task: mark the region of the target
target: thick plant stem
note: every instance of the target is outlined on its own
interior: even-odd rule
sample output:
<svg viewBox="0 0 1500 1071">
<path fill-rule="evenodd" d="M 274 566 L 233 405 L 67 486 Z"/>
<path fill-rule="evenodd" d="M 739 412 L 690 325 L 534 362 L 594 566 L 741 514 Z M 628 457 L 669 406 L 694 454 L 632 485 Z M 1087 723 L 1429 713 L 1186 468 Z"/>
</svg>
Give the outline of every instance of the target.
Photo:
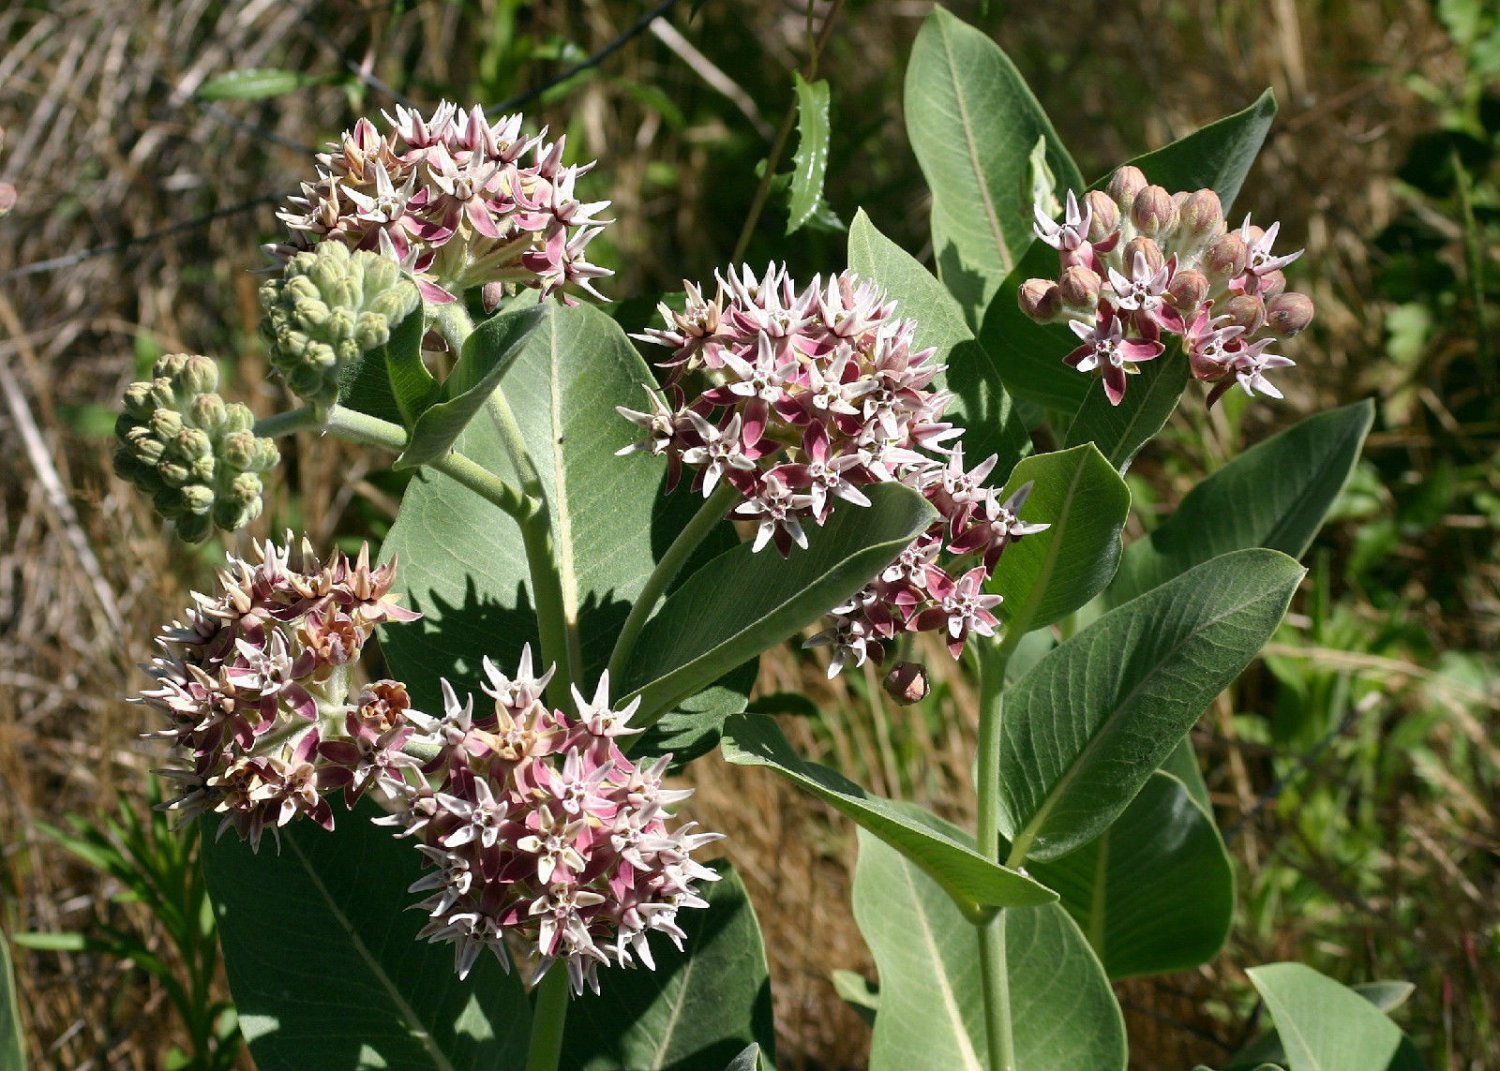
<svg viewBox="0 0 1500 1071">
<path fill-rule="evenodd" d="M 1007 641 L 993 647 L 975 647 L 979 666 L 978 813 L 978 851 L 987 858 L 1000 861 L 1000 754 L 1005 670 L 1014 646 Z M 1002 909 L 988 918 L 974 922 L 979 947 L 983 1001 L 991 1071 L 1015 1071 L 1008 976 L 1005 959 L 1006 910 Z"/>
<path fill-rule="evenodd" d="M 622 628 L 612 652 L 609 664 L 610 676 L 618 682 L 642 628 L 667 588 L 677 576 L 688 559 L 722 517 L 728 512 L 740 492 L 725 479 L 709 496 L 692 519 L 678 534 L 648 577 Z"/>
<path fill-rule="evenodd" d="M 554 965 L 538 985 L 531 1027 L 531 1038 L 525 1071 L 558 1071 L 569 999 L 568 975 L 559 965 Z"/>
<path fill-rule="evenodd" d="M 988 1043 L 990 1071 L 1016 1071 L 1006 959 L 1006 935 L 1007 911 L 1001 910 L 986 922 L 977 926 L 981 967 L 981 977 L 984 994 L 986 1034 Z"/>
</svg>

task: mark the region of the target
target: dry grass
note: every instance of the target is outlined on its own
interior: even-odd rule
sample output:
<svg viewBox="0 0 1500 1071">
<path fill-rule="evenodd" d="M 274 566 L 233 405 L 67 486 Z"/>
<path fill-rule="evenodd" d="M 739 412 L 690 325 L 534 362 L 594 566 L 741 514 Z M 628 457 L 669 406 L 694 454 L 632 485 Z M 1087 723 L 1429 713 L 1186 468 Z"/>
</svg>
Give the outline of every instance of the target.
<svg viewBox="0 0 1500 1071">
<path fill-rule="evenodd" d="M 14 1 L 0 10 L 0 123 L 7 131 L 0 173 L 19 188 L 19 208 L 0 224 L 0 430 L 9 460 L 0 480 L 0 873 L 6 931 L 81 929 L 91 917 L 131 917 L 111 889 L 35 837 L 34 822 L 107 808 L 117 787 L 137 792 L 154 758 L 122 696 L 137 687 L 150 636 L 204 577 L 213 559 L 163 540 L 159 524 L 109 473 L 109 447 L 71 423 L 78 406 L 114 404 L 143 346 L 224 354 L 244 397 L 268 411 L 253 334 L 255 241 L 274 232 L 266 203 L 157 242 L 133 239 L 292 188 L 309 166 L 302 148 L 344 126 L 353 115 L 342 89 L 312 89 L 266 104 L 199 105 L 192 91 L 226 67 L 279 66 L 330 73 L 350 69 L 398 83 L 405 65 L 414 95 L 520 90 L 554 72 L 545 64 L 487 71 L 481 47 L 506 5 L 422 3 L 398 19 L 387 4 L 152 0 L 122 14 L 107 0 Z M 1284 110 L 1245 201 L 1310 246 L 1297 278 L 1319 301 L 1319 324 L 1298 346 L 1307 367 L 1294 408 L 1306 411 L 1386 385 L 1368 239 L 1398 208 L 1390 177 L 1412 132 L 1427 121 L 1401 80 L 1415 70 L 1440 84 L 1456 77 L 1456 64 L 1423 3 L 1383 0 L 1225 4 L 1152 0 L 1139 4 L 1015 5 L 1000 32 L 1091 174 L 1246 103 L 1269 82 Z M 692 117 L 706 115 L 703 67 L 647 34 L 610 59 L 604 76 L 539 110 L 602 162 L 593 182 L 616 199 L 615 293 L 642 294 L 708 275 L 732 246 L 750 183 L 744 166 L 764 150 L 738 110 L 676 126 L 631 92 L 630 83 L 661 86 Z M 863 1067 L 868 1033 L 831 993 L 831 968 L 871 969 L 847 910 L 853 842 L 848 827 L 768 775 L 706 760 L 693 768 L 704 824 L 726 830 L 768 932 L 785 1066 Z M 1392 883 L 1390 898 L 1346 897 L 1372 942 L 1408 888 L 1451 892 L 1440 909 L 1418 917 L 1438 971 L 1497 1018 L 1496 983 L 1468 973 L 1472 941 L 1495 928 L 1495 801 L 1465 797 L 1461 785 L 1437 800 L 1415 787 L 1387 802 L 1391 840 L 1373 866 Z M 926 3 L 906 2 L 850 10 L 823 71 L 833 79 L 839 138 L 860 134 L 860 166 L 833 166 L 831 196 L 841 210 L 877 195 L 896 238 L 917 249 L 923 224 L 904 191 L 920 188 L 896 114 L 900 67 Z M 20 954 L 23 1015 L 39 1067 L 156 1068 L 174 1029 L 162 995 L 127 968 L 80 955 Z M 825 726 L 791 725 L 798 745 L 885 793 L 902 793 L 966 821 L 974 714 L 961 697 L 939 718 L 852 715 L 859 703 L 777 656 L 762 671 L 774 689 L 808 688 L 830 713 Z M 800 63 L 804 38 L 800 6 L 721 0 L 678 28 L 775 123 L 786 103 L 785 70 Z M 1220 1058 L 1236 1026 L 1203 1010 L 1241 980 L 1227 961 L 1188 977 L 1122 987 L 1140 1066 L 1171 1067 Z M 326 449 L 297 451 L 260 532 L 294 521 L 320 544 L 393 506 L 357 453 Z M 1234 737 L 1223 715 L 1205 722 L 1218 800 L 1234 816 L 1267 786 L 1265 755 Z M 1416 594 L 1413 602 L 1454 645 L 1477 647 L 1500 634 L 1496 577 L 1491 566 L 1470 585 L 1469 614 Z M 529 27 L 597 48 L 634 20 L 639 6 L 581 0 L 532 13 Z M 1463 707 L 1428 741 L 1439 756 L 1494 739 L 1495 711 Z M 1422 473 L 1444 414 L 1437 400 L 1417 407 L 1410 430 L 1383 443 Z M 1273 935 L 1248 939 L 1235 961 L 1298 955 L 1323 920 L 1289 918 Z M 1289 832 L 1268 815 L 1235 845 L 1248 874 L 1262 873 Z M 1463 1000 L 1421 1011 L 1434 1024 L 1448 1016 L 1456 1054 L 1480 1043 L 1485 1012 Z M 120 252 L 21 277 L 3 274 L 77 250 L 119 245 Z M 1388 720 L 1429 701 L 1401 676 Z M 1122 110 L 1120 86 L 1146 86 L 1150 104 Z M 851 103 L 882 98 L 890 107 L 871 118 Z M 1254 419 L 1291 422 L 1291 412 L 1266 408 Z M 1316 877 L 1338 886 L 1339 859 Z"/>
</svg>

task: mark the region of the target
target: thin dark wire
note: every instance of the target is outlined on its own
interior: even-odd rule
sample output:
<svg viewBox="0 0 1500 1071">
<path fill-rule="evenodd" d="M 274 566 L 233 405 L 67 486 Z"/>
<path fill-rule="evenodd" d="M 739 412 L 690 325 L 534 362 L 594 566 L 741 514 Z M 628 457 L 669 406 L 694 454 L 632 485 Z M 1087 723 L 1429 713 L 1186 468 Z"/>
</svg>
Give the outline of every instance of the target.
<svg viewBox="0 0 1500 1071">
<path fill-rule="evenodd" d="M 0 273 L 0 283 L 36 274 L 68 268 L 95 258 L 119 253 L 138 246 L 150 244 L 222 219 L 242 214 L 264 205 L 281 201 L 281 194 L 271 194 L 206 214 L 145 235 L 136 236 L 117 242 L 28 264 Z"/>
<path fill-rule="evenodd" d="M 655 7 L 644 14 L 620 35 L 580 63 L 538 86 L 511 99 L 485 109 L 485 115 L 492 116 L 511 111 L 585 71 L 597 66 L 619 49 L 645 31 L 653 21 L 666 15 L 678 0 L 662 0 Z"/>
<path fill-rule="evenodd" d="M 396 102 L 407 107 L 414 107 L 413 101 L 407 96 L 386 83 L 371 72 L 365 70 L 351 58 L 313 17 L 313 13 L 310 8 L 304 15 L 303 22 L 326 48 L 335 55 L 348 71 L 356 76 L 367 86 L 389 97 Z"/>
<path fill-rule="evenodd" d="M 1354 703 L 1339 724 L 1299 759 L 1294 769 L 1274 783 L 1259 796 L 1252 807 L 1223 832 L 1225 844 L 1231 844 L 1244 827 L 1258 818 L 1291 784 L 1316 763 L 1335 741 L 1347 734 L 1363 711 Z"/>
</svg>

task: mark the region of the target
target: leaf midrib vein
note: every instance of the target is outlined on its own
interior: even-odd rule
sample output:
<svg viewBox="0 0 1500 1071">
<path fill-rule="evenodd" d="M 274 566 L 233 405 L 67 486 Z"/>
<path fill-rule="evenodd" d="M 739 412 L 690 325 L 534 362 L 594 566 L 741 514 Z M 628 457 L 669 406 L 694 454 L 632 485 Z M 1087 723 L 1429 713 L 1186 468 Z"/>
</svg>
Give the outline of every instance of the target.
<svg viewBox="0 0 1500 1071">
<path fill-rule="evenodd" d="M 1001 228 L 996 210 L 977 155 L 977 147 L 965 99 L 957 77 L 956 64 L 947 28 L 939 26 L 950 80 L 964 135 L 964 145 L 999 256 L 1002 274 L 1008 275 L 1013 267 L 1012 259 Z"/>
</svg>

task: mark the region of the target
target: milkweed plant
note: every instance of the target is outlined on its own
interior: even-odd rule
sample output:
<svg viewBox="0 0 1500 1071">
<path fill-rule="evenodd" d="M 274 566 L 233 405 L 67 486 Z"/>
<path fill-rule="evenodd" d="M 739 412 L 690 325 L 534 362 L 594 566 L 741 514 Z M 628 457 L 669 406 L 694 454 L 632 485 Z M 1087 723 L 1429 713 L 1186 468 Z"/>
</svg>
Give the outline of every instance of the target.
<svg viewBox="0 0 1500 1071">
<path fill-rule="evenodd" d="M 1372 415 L 1365 402 L 1317 414 L 1206 474 L 1170 517 L 1126 546 L 1127 466 L 1177 408 L 1282 398 L 1319 359 L 1292 340 L 1313 318 L 1313 301 L 1289 288 L 1298 254 L 1240 186 L 1275 113 L 1271 97 L 1087 183 L 1015 69 L 990 39 L 938 8 L 919 34 L 907 73 L 906 122 L 929 187 L 935 276 L 859 213 L 848 227 L 848 261 L 799 280 L 783 264 L 728 264 L 661 301 L 655 322 L 631 335 L 613 320 L 608 271 L 589 260 L 589 242 L 610 225 L 607 177 L 521 117 L 447 103 L 360 119 L 318 158 L 278 214 L 285 228 L 260 294 L 269 367 L 300 405 L 260 420 L 222 394 L 215 360 L 170 354 L 125 394 L 115 466 L 189 542 L 252 523 L 280 461 L 276 440 L 298 432 L 378 447 L 411 479 L 380 549 L 315 548 L 296 535 L 233 545 L 215 584 L 162 631 L 139 699 L 168 758 L 172 812 L 199 823 L 239 1022 L 260 1068 L 752 1069 L 775 1060 L 766 956 L 728 841 L 704 826 L 673 774 L 710 750 L 804 788 L 859 827 L 853 911 L 878 967 L 878 981 L 840 975 L 839 991 L 873 1020 L 872 1068 L 1064 1071 L 1124 1069 L 1127 1039 L 1112 980 L 1189 969 L 1220 953 L 1234 908 L 1231 870 L 1187 736 L 1204 709 L 1258 655 L 1296 593 L 1303 554 L 1355 461 Z M 977 828 L 963 829 L 803 758 L 750 698 L 759 655 L 789 642 L 829 677 L 873 664 L 899 706 L 924 703 L 931 674 L 971 674 L 979 707 L 974 751 Z M 1410 1046 L 1376 1005 L 1296 963 L 1249 968 L 1276 1028 L 1229 1066 L 1314 1068 L 1336 1019 L 1346 1066 L 1395 1067 Z M 791 197 L 819 181 L 802 148 Z M 382 652 L 375 675 L 355 668 L 373 640 Z"/>
</svg>

